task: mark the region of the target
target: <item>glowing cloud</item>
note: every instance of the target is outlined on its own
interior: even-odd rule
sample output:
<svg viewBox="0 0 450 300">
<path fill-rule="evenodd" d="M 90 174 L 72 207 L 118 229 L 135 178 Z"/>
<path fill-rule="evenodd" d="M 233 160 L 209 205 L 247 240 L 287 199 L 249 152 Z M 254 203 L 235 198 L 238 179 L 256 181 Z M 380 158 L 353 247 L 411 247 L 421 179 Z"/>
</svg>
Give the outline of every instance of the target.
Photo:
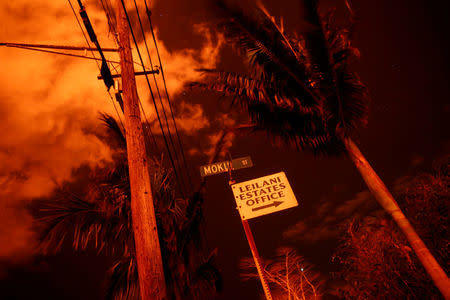
<svg viewBox="0 0 450 300">
<path fill-rule="evenodd" d="M 86 164 L 94 167 L 110 159 L 111 152 L 98 137 L 101 127 L 98 112 L 116 114 L 102 81 L 97 80 L 100 71 L 92 60 L 61 56 L 20 49 L 0 47 L 2 63 L 0 98 L 0 112 L 2 116 L 0 147 L 0 261 L 19 261 L 33 252 L 34 238 L 31 218 L 24 208 L 27 200 L 49 195 L 57 183 L 70 180 L 74 169 Z M 67 1 L 30 0 L 17 0 L 0 2 L 0 42 L 41 43 L 86 46 L 85 42 Z M 175 98 L 187 81 L 198 80 L 200 75 L 193 70 L 199 67 L 215 65 L 222 39 L 214 39 L 211 32 L 199 24 L 195 30 L 204 37 L 204 43 L 199 50 L 190 49 L 171 52 L 159 41 L 159 47 L 165 70 L 169 94 Z M 200 106 L 183 103 L 176 118 L 182 131 L 191 134 L 210 125 Z M 92 1 L 85 1 L 85 5 L 102 47 L 115 47 L 113 36 L 109 33 L 105 13 Z M 148 91 L 140 78 L 138 89 L 151 122 L 155 119 L 154 110 L 150 104 Z M 108 54 L 108 59 L 118 61 L 118 54 Z M 153 48 L 152 53 L 154 65 L 157 59 Z"/>
</svg>

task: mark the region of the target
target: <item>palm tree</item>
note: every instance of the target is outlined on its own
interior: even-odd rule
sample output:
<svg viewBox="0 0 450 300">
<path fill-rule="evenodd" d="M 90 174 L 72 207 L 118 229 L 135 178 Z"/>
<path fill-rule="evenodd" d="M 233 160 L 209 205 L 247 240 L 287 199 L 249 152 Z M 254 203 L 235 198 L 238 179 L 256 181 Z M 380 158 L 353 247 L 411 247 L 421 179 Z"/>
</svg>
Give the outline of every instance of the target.
<svg viewBox="0 0 450 300">
<path fill-rule="evenodd" d="M 380 204 L 392 217 L 405 235 L 428 273 L 445 298 L 450 300 L 450 284 L 447 276 L 427 248 L 404 215 L 389 191 L 367 161 L 351 138 L 352 133 L 357 129 L 366 125 L 369 99 L 367 90 L 355 72 L 350 71 L 351 63 L 358 57 L 359 51 L 351 45 L 351 25 L 344 27 L 336 25 L 332 11 L 326 15 L 319 14 L 318 0 L 303 0 L 307 28 L 299 34 L 289 34 L 275 20 L 259 2 L 257 8 L 249 12 L 221 1 L 217 2 L 224 20 L 219 27 L 230 42 L 246 59 L 249 72 L 244 74 L 219 70 L 202 69 L 211 80 L 191 83 L 191 87 L 209 89 L 233 97 L 232 104 L 238 105 L 247 112 L 254 125 L 254 130 L 262 130 L 279 140 L 300 149 L 308 149 L 316 153 L 335 155 L 346 153 L 359 171 L 369 189 Z"/>
<path fill-rule="evenodd" d="M 115 119 L 107 115 L 102 115 L 102 119 L 108 127 L 111 140 L 110 145 L 114 150 L 114 162 L 110 166 L 92 171 L 89 185 L 85 190 L 84 195 L 80 197 L 64 189 L 59 190 L 60 197 L 56 200 L 48 200 L 41 204 L 39 222 L 43 228 L 41 242 L 41 247 L 44 253 L 54 253 L 60 250 L 65 240 L 73 233 L 73 249 L 84 250 L 90 245 L 96 248 L 99 253 L 106 252 L 116 256 L 117 260 L 109 271 L 106 299 L 123 300 L 140 299 L 133 233 L 131 223 L 130 192 L 125 137 Z M 164 168 L 161 162 L 153 159 L 154 169 L 150 170 L 152 188 L 156 200 L 155 207 L 166 278 L 171 299 L 200 299 L 211 298 L 220 286 L 220 275 L 214 265 L 215 251 L 205 256 L 205 246 L 202 242 L 201 209 L 192 210 L 194 203 L 202 202 L 202 192 L 197 192 L 189 199 L 179 199 L 175 197 L 171 170 Z"/>
</svg>

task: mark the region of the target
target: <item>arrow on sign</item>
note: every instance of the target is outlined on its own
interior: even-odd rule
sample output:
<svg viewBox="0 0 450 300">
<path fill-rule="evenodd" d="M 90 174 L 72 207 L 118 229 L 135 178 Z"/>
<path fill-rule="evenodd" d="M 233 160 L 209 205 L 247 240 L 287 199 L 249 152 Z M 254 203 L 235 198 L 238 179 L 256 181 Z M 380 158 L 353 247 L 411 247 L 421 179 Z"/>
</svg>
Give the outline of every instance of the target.
<svg viewBox="0 0 450 300">
<path fill-rule="evenodd" d="M 284 202 L 282 201 L 274 201 L 273 203 L 265 205 L 258 207 L 252 209 L 252 211 L 257 211 L 263 209 L 268 208 L 273 206 L 276 207 L 282 204 Z"/>
</svg>

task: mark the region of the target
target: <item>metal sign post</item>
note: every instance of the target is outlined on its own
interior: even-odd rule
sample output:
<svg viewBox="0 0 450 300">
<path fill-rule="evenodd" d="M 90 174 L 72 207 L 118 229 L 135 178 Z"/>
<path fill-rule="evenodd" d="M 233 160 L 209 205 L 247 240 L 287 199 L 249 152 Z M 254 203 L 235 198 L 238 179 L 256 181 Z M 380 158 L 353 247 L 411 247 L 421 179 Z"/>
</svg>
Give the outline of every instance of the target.
<svg viewBox="0 0 450 300">
<path fill-rule="evenodd" d="M 248 241 L 258 274 L 264 291 L 265 296 L 267 300 L 271 300 L 273 299 L 265 276 L 261 265 L 261 261 L 259 255 L 253 236 L 252 232 L 247 220 L 241 218 L 241 220 L 247 240 Z M 235 181 L 231 180 L 229 182 L 230 188 L 234 183 L 235 185 Z"/>
<path fill-rule="evenodd" d="M 233 180 L 231 174 L 232 170 L 247 168 L 253 166 L 250 156 L 232 160 L 231 156 L 229 161 L 218 162 L 200 167 L 200 172 L 202 177 L 228 172 L 229 176 L 229 184 L 233 192 L 244 230 L 257 270 L 264 292 L 266 300 L 273 300 L 262 266 L 261 261 L 253 236 L 252 232 L 248 223 L 248 219 L 253 218 L 297 206 L 297 201 L 284 172 L 277 173 L 243 182 L 237 183 Z"/>
<path fill-rule="evenodd" d="M 248 223 L 248 219 L 273 213 L 278 211 L 287 209 L 298 205 L 297 201 L 284 172 L 278 173 L 238 183 L 230 180 L 229 184 L 232 189 L 245 233 L 247 238 L 264 292 L 267 299 L 272 299 L 259 256 L 250 227 Z"/>
</svg>

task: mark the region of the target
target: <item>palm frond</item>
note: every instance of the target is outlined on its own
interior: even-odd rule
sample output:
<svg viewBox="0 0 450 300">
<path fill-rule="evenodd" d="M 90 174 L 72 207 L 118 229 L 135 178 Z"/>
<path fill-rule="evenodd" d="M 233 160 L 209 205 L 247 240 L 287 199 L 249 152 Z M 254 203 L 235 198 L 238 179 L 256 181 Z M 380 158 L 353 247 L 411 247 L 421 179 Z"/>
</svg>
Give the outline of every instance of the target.
<svg viewBox="0 0 450 300">
<path fill-rule="evenodd" d="M 69 234 L 73 234 L 72 242 L 75 250 L 85 250 L 90 244 L 100 252 L 105 251 L 109 253 L 114 253 L 127 254 L 133 246 L 129 216 L 126 209 L 123 208 L 124 203 L 120 200 L 122 196 L 114 190 L 106 191 L 102 190 L 103 201 L 98 201 L 98 199 L 83 198 L 79 198 L 61 190 L 62 197 L 56 200 L 46 202 L 41 205 L 40 214 L 38 221 L 46 227 L 41 234 L 41 248 L 44 253 L 55 253 L 59 251 L 65 240 L 69 238 Z"/>
<path fill-rule="evenodd" d="M 369 96 L 366 88 L 361 82 L 355 73 L 349 71 L 350 64 L 357 58 L 359 58 L 359 51 L 351 45 L 350 37 L 351 33 L 350 28 L 340 28 L 335 24 L 334 15 L 334 11 L 330 10 L 327 15 L 322 15 L 319 11 L 318 1 L 314 0 L 305 0 L 304 5 L 308 21 L 309 21 L 314 29 L 304 33 L 307 48 L 310 53 L 315 53 L 312 57 L 313 62 L 321 74 L 321 79 L 319 83 L 322 94 L 327 95 L 324 110 L 326 114 L 330 129 L 334 127 L 336 133 L 340 134 L 347 135 L 353 130 L 362 127 L 367 123 Z"/>
<path fill-rule="evenodd" d="M 262 104 L 250 106 L 248 110 L 251 118 L 255 123 L 255 130 L 260 131 L 264 131 L 277 142 L 288 144 L 301 150 L 306 149 L 310 150 L 317 154 L 327 154 L 331 155 L 338 154 L 343 150 L 342 144 L 335 137 L 330 131 L 320 115 L 314 114 L 298 114 L 296 111 L 277 107 L 273 109 Z"/>
<path fill-rule="evenodd" d="M 83 250 L 90 246 L 101 252 L 113 253 L 122 257 L 112 268 L 109 276 L 108 299 L 138 299 L 139 295 L 131 214 L 131 202 L 126 151 L 120 155 L 113 155 L 114 163 L 105 168 L 92 170 L 89 185 L 82 189 L 81 196 L 77 196 L 62 188 L 58 192 L 62 195 L 56 200 L 50 199 L 41 204 L 39 223 L 45 227 L 42 233 L 41 247 L 45 253 L 59 251 L 66 240 L 72 239 L 74 250 Z M 218 272 L 205 256 L 205 250 L 202 240 L 202 215 L 201 206 L 203 199 L 200 194 L 196 194 L 190 199 L 180 199 L 175 197 L 174 183 L 172 170 L 164 167 L 162 162 L 148 158 L 152 160 L 150 169 L 152 189 L 155 203 L 155 208 L 166 279 L 174 295 L 181 299 L 201 299 L 210 298 L 215 291 L 215 283 L 207 284 L 207 280 L 216 281 Z M 104 122 L 116 137 L 124 142 L 123 134 L 113 117 L 102 115 Z"/>
<path fill-rule="evenodd" d="M 138 282 L 138 278 L 137 265 L 135 260 L 132 256 L 122 258 L 122 259 L 115 263 L 115 265 L 108 272 L 106 297 L 104 298 L 107 300 L 140 300 L 140 291 Z"/>
<path fill-rule="evenodd" d="M 226 157 L 229 152 L 234 136 L 240 134 L 240 135 L 247 134 L 251 133 L 255 131 L 255 125 L 251 123 L 246 124 L 242 124 L 224 129 L 215 145 L 213 153 L 208 157 L 208 163 L 210 164 Z M 205 182 L 206 177 L 202 179 L 202 186 Z"/>
<path fill-rule="evenodd" d="M 341 103 L 342 113 L 342 117 L 338 126 L 347 132 L 344 133 L 347 135 L 353 130 L 359 129 L 367 124 L 368 120 L 368 106 L 369 98 L 367 89 L 361 82 L 356 73 L 337 70 L 337 77 L 338 83 L 342 96 Z"/>
<path fill-rule="evenodd" d="M 281 89 L 272 82 L 270 81 L 264 81 L 242 74 L 211 69 L 197 69 L 200 71 L 212 76 L 210 82 L 206 83 L 194 82 L 190 83 L 190 88 L 198 88 L 216 91 L 220 93 L 224 96 L 228 96 L 233 97 L 233 100 L 240 98 L 244 98 L 247 100 L 239 103 L 242 105 L 247 106 L 247 102 L 252 103 L 257 103 L 261 102 L 274 107 L 285 107 L 297 110 L 300 113 L 312 113 L 315 108 L 314 106 L 305 106 L 300 99 L 295 96 L 295 93 L 288 89 Z M 235 101 L 232 102 L 233 105 Z"/>
<path fill-rule="evenodd" d="M 126 148 L 126 142 L 125 133 L 120 127 L 115 118 L 110 115 L 104 113 L 100 113 L 100 119 L 114 135 L 119 142 L 120 146 L 124 149 Z"/>
<path fill-rule="evenodd" d="M 311 106 L 316 105 L 321 102 L 320 96 L 315 91 L 313 86 L 310 81 L 311 77 L 308 60 L 299 60 L 305 56 L 296 55 L 291 44 L 287 43 L 285 37 L 274 24 L 271 18 L 266 15 L 261 9 L 257 9 L 254 13 L 246 14 L 240 9 L 227 4 L 223 1 L 219 1 L 224 20 L 220 27 L 228 39 L 242 51 L 249 59 L 249 63 L 252 67 L 252 77 L 263 79 L 261 81 L 276 81 L 280 85 L 280 90 L 289 86 L 296 86 L 295 92 L 298 99 L 302 101 L 303 106 Z"/>
<path fill-rule="evenodd" d="M 221 28 L 230 42 L 249 58 L 247 62 L 249 74 L 240 74 L 216 70 L 202 69 L 209 75 L 204 82 L 191 83 L 192 87 L 216 91 L 225 96 L 233 97 L 232 104 L 236 103 L 248 113 L 257 130 L 264 130 L 277 139 L 301 149 L 311 149 L 314 153 L 339 154 L 344 149 L 341 140 L 355 129 L 359 129 L 367 123 L 369 96 L 366 88 L 356 74 L 350 71 L 350 65 L 359 55 L 358 50 L 351 45 L 350 39 L 351 31 L 347 28 L 340 28 L 335 24 L 333 12 L 324 15 L 319 12 L 318 0 L 304 0 L 304 11 L 308 25 L 294 39 L 283 29 L 260 3 L 251 13 L 227 4 L 223 1 L 218 1 L 224 19 Z"/>
<path fill-rule="evenodd" d="M 209 257 L 202 262 L 197 268 L 195 272 L 191 278 L 191 284 L 196 287 L 192 294 L 193 299 L 203 299 L 202 297 L 205 295 L 214 295 L 218 291 L 222 291 L 222 277 L 215 265 L 215 258 L 217 254 L 217 248 L 209 256 Z"/>
</svg>

